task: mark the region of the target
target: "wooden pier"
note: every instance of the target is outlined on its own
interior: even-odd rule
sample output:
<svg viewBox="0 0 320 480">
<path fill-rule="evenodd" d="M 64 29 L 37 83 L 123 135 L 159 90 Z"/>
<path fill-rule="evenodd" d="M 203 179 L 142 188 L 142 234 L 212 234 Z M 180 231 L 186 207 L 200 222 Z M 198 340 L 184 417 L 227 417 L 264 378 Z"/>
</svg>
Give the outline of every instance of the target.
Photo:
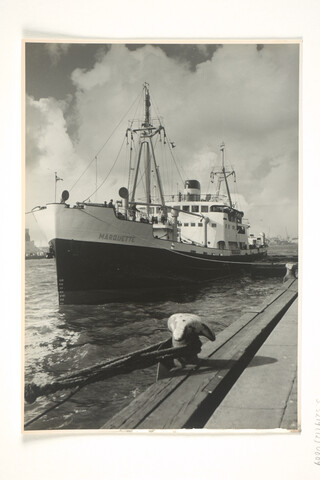
<svg viewBox="0 0 320 480">
<path fill-rule="evenodd" d="M 287 281 L 260 307 L 254 310 L 250 309 L 227 328 L 217 335 L 216 341 L 204 343 L 200 356 L 201 361 L 198 365 L 172 371 L 169 378 L 165 378 L 152 385 L 125 408 L 103 425 L 102 429 L 143 429 L 147 430 L 164 429 L 191 429 L 195 428 L 216 429 L 286 428 L 294 430 L 298 429 L 297 410 L 297 330 L 298 317 L 297 310 L 298 280 L 292 279 Z"/>
<path fill-rule="evenodd" d="M 298 300 L 297 298 L 271 333 L 230 391 L 205 425 L 205 428 L 216 429 L 257 429 L 280 428 L 290 430 L 297 430 L 297 349 L 298 327 L 297 323 L 298 313 Z"/>
</svg>

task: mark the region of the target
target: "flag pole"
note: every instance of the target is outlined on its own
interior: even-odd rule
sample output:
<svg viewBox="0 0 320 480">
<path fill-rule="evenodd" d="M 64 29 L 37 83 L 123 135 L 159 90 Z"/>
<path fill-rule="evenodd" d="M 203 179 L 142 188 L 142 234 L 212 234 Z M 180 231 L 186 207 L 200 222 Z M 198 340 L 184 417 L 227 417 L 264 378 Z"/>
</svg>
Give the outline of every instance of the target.
<svg viewBox="0 0 320 480">
<path fill-rule="evenodd" d="M 56 204 L 56 186 L 58 181 L 62 181 L 63 179 L 57 176 L 57 172 L 53 172 L 55 173 L 55 194 L 54 201 Z"/>
</svg>

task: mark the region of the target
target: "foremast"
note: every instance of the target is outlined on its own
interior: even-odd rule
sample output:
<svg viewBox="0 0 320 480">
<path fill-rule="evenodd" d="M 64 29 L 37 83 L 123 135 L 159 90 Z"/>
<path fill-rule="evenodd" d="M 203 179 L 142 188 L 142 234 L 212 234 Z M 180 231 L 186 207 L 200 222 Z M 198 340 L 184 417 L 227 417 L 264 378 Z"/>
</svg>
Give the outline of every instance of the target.
<svg viewBox="0 0 320 480">
<path fill-rule="evenodd" d="M 154 127 L 151 122 L 151 104 L 149 88 L 149 85 L 146 81 L 143 86 L 144 104 L 144 120 L 140 128 L 133 129 L 132 132 L 140 134 L 140 140 L 137 161 L 132 192 L 131 195 L 131 204 L 135 204 L 135 199 L 139 173 L 142 168 L 142 159 L 144 159 L 144 165 L 146 192 L 146 200 L 147 216 L 150 212 L 151 198 L 151 175 L 152 165 L 154 166 L 154 170 L 156 174 L 156 179 L 164 215 L 166 216 L 166 212 L 164 194 L 158 165 L 157 165 L 153 143 L 152 139 L 156 134 L 161 132 L 164 128 L 160 123 L 160 127 Z"/>
</svg>

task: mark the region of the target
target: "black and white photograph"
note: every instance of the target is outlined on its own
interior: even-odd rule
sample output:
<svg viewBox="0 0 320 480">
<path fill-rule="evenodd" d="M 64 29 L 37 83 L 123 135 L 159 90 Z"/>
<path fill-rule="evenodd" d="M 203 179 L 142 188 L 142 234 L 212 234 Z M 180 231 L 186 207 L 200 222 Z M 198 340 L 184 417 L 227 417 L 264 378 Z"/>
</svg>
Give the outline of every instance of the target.
<svg viewBox="0 0 320 480">
<path fill-rule="evenodd" d="M 1 255 L 1 329 L 0 368 L 1 395 L 0 477 L 10 480 L 126 480 L 297 479 L 315 480 L 320 474 L 320 354 L 318 225 L 320 70 L 319 3 L 312 0 L 225 1 L 129 0 L 1 1 L 0 147 L 2 164 Z"/>
<path fill-rule="evenodd" d="M 72 42 L 29 40 L 24 42 L 25 90 L 25 260 L 24 351 L 24 431 L 81 430 L 193 430 L 211 432 L 225 430 L 300 431 L 298 357 L 299 139 L 300 41 L 200 42 Z"/>
</svg>

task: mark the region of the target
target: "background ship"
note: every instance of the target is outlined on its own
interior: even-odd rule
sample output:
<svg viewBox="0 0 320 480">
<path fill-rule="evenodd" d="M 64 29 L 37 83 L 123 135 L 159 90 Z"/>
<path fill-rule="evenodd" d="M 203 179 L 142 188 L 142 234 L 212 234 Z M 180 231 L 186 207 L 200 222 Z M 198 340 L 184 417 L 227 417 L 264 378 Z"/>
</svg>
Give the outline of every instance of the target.
<svg viewBox="0 0 320 480">
<path fill-rule="evenodd" d="M 133 120 L 125 133 L 130 149 L 130 158 L 128 187 L 121 187 L 118 194 L 122 200 L 98 203 L 88 201 L 78 202 L 73 206 L 68 205 L 69 192 L 63 191 L 60 203 L 50 203 L 32 210 L 41 229 L 45 234 L 56 260 L 57 279 L 60 304 L 79 304 L 100 303 L 146 296 L 148 292 L 188 285 L 201 284 L 206 281 L 223 277 L 241 269 L 246 264 L 265 256 L 267 251 L 264 233 L 249 236 L 250 225 L 244 221 L 244 215 L 232 200 L 228 180 L 231 175 L 235 178 L 235 172 L 225 168 L 225 145 L 221 143 L 221 168 L 211 171 L 211 180 L 218 184 L 215 193 L 202 193 L 200 184 L 196 179 L 185 180 L 183 192 L 169 196 L 165 195 L 155 152 L 155 143 L 160 142 L 168 146 L 171 154 L 175 144 L 169 141 L 164 126 L 158 116 L 156 127 L 150 113 L 151 105 L 149 86 L 145 83 L 143 87 L 144 117 L 136 127 Z M 135 160 L 133 156 L 135 141 L 137 145 Z M 140 192 L 142 183 L 145 197 Z"/>
</svg>

